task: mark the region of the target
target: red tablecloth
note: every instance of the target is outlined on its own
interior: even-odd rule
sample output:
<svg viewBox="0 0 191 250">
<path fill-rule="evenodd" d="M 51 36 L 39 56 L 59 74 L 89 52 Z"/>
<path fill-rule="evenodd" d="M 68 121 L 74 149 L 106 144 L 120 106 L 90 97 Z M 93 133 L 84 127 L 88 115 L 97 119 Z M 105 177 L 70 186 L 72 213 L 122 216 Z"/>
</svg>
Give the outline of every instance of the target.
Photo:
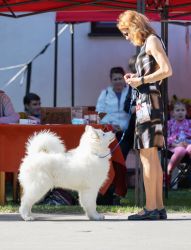
<svg viewBox="0 0 191 250">
<path fill-rule="evenodd" d="M 45 129 L 52 131 L 56 133 L 61 137 L 65 144 L 67 149 L 71 149 L 76 147 L 79 143 L 80 138 L 84 131 L 85 125 L 30 125 L 8 124 L 2 124 L 0 127 L 0 172 L 18 172 L 21 160 L 24 156 L 25 152 L 25 145 L 28 139 L 35 131 L 37 132 Z M 120 164 L 118 168 L 114 171 L 113 167 L 110 168 L 109 178 L 107 182 L 102 189 L 102 193 L 104 193 L 113 181 L 113 179 L 116 187 L 116 191 L 118 195 L 124 195 L 126 192 L 126 185 L 124 176 L 126 175 L 126 171 L 125 164 L 123 156 L 119 147 L 113 152 L 112 161 Z M 114 141 L 111 146 L 112 149 L 116 145 L 117 141 Z M 96 126 L 101 127 L 100 124 Z"/>
</svg>

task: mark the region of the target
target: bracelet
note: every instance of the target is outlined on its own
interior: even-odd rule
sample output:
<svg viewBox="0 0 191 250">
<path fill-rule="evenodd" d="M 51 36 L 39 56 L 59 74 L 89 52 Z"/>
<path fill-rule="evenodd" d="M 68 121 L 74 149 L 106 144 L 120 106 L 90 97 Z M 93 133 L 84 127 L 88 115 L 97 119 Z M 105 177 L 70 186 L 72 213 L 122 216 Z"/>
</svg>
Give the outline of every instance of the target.
<svg viewBox="0 0 191 250">
<path fill-rule="evenodd" d="M 145 84 L 143 75 L 141 78 L 141 84 Z"/>
</svg>

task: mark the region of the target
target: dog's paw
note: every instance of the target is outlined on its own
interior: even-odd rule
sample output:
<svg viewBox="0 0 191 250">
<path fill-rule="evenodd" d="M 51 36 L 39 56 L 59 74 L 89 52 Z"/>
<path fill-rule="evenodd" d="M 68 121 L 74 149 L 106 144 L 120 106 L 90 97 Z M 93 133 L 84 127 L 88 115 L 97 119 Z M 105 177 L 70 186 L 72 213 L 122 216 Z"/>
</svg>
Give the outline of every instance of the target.
<svg viewBox="0 0 191 250">
<path fill-rule="evenodd" d="M 105 218 L 106 217 L 102 214 L 99 214 L 98 220 L 104 220 Z"/>
<path fill-rule="evenodd" d="M 32 216 L 22 216 L 21 214 L 22 219 L 25 221 L 34 221 L 34 217 Z"/>
<path fill-rule="evenodd" d="M 105 216 L 102 214 L 98 214 L 97 212 L 97 214 L 89 216 L 88 216 L 90 220 L 99 221 L 101 221 L 105 219 Z"/>
</svg>

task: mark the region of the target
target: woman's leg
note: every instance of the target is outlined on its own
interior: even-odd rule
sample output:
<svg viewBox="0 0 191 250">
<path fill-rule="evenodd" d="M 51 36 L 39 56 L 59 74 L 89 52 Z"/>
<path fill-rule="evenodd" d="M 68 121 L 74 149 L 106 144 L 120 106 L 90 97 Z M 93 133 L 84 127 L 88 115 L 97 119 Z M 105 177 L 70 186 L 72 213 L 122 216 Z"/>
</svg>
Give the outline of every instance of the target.
<svg viewBox="0 0 191 250">
<path fill-rule="evenodd" d="M 158 152 L 157 148 L 153 147 L 154 148 L 145 149 L 141 149 L 140 152 L 140 156 L 143 167 L 143 176 L 145 189 L 146 197 L 146 209 L 148 210 L 152 210 L 156 209 L 158 205 L 157 202 L 157 193 L 159 197 L 158 199 L 160 200 L 161 192 L 157 191 L 160 187 L 160 186 L 157 181 L 159 169 L 159 164 L 160 163 L 156 162 L 158 158 L 157 159 Z"/>
<path fill-rule="evenodd" d="M 137 214 L 131 215 L 127 218 L 130 220 L 151 220 L 166 219 L 167 217 L 165 208 L 159 211 L 157 208 L 159 209 L 163 208 L 162 194 L 161 187 L 162 187 L 161 183 L 162 181 L 161 166 L 159 165 L 158 150 L 157 148 L 153 147 L 154 148 L 145 149 L 141 149 L 140 152 L 140 157 L 142 162 L 143 168 L 143 174 L 144 182 L 146 197 L 146 209 L 143 210 Z M 158 181 L 159 175 L 160 177 L 160 181 Z"/>
<path fill-rule="evenodd" d="M 173 149 L 174 154 L 172 156 L 169 162 L 168 167 L 168 173 L 170 174 L 173 170 L 181 161 L 185 155 L 186 155 L 187 151 L 184 147 L 177 147 Z"/>
<path fill-rule="evenodd" d="M 155 159 L 157 175 L 156 188 L 156 199 L 157 209 L 161 210 L 162 209 L 164 208 L 163 199 L 163 173 L 161 164 L 157 150 L 156 149 L 155 157 L 156 157 Z"/>
</svg>

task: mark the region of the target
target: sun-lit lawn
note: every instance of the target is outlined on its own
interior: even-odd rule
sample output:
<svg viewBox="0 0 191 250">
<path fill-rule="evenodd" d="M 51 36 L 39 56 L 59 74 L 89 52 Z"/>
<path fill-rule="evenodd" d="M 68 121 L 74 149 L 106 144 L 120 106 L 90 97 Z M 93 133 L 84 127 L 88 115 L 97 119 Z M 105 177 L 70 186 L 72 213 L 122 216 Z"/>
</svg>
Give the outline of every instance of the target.
<svg viewBox="0 0 191 250">
<path fill-rule="evenodd" d="M 169 213 L 170 212 L 185 212 L 183 213 L 191 212 L 191 189 L 185 189 L 181 190 L 171 191 L 169 193 L 168 199 L 165 200 L 166 207 Z M 105 213 L 124 213 L 135 212 L 141 208 L 135 207 L 134 191 L 133 189 L 129 189 L 127 194 L 126 197 L 122 198 L 121 201 L 121 206 L 98 206 L 98 211 Z M 78 206 L 65 206 L 61 205 L 57 206 L 45 205 L 35 205 L 33 209 L 33 212 L 44 213 L 83 213 L 82 207 Z M 5 206 L 0 206 L 0 213 L 11 213 L 18 212 L 19 204 L 14 203 L 10 200 L 9 199 Z"/>
</svg>

